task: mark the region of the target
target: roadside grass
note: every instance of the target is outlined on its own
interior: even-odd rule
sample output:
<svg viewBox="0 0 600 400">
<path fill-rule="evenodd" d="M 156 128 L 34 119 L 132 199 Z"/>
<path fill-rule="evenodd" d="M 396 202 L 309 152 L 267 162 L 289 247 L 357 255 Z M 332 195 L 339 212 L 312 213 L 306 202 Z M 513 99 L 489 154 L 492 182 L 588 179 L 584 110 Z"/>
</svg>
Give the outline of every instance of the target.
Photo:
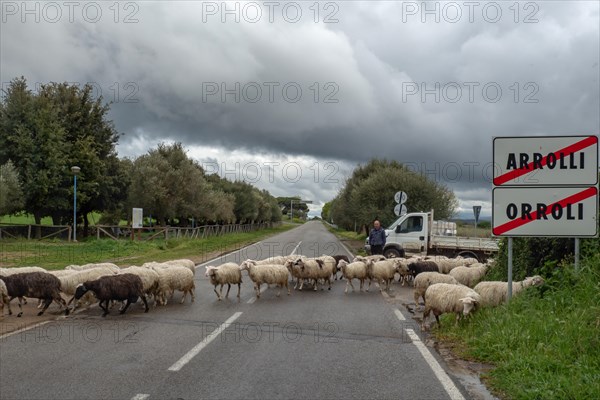
<svg viewBox="0 0 600 400">
<path fill-rule="evenodd" d="M 0 240 L 0 266 L 5 267 L 28 266 L 38 266 L 48 269 L 62 269 L 69 264 L 82 264 L 96 262 L 112 262 L 120 266 L 138 265 L 150 261 L 162 261 L 179 258 L 188 258 L 198 263 L 231 251 L 239 249 L 271 236 L 295 228 L 297 224 L 285 223 L 278 227 L 245 233 L 236 233 L 202 239 L 158 239 L 151 241 L 141 241 L 102 239 L 91 238 L 77 243 L 73 243 L 56 240 L 41 241 L 15 240 Z M 258 256 L 249 251 L 249 257 Z"/>
<path fill-rule="evenodd" d="M 442 329 L 433 329 L 433 334 L 452 348 L 461 357 L 491 364 L 496 367 L 483 377 L 486 384 L 498 397 L 509 399 L 600 399 L 600 254 L 583 261 L 580 272 L 574 271 L 572 265 L 567 265 L 555 271 L 543 287 L 531 288 L 515 298 L 507 305 L 479 310 L 468 319 L 455 326 L 453 316 L 447 315 L 442 318 Z"/>
<path fill-rule="evenodd" d="M 471 226 L 466 225 L 461 226 L 457 226 L 457 236 L 467 237 L 484 238 L 490 238 L 492 233 L 491 228 L 483 228 L 479 227 L 475 228 L 472 224 Z"/>
</svg>

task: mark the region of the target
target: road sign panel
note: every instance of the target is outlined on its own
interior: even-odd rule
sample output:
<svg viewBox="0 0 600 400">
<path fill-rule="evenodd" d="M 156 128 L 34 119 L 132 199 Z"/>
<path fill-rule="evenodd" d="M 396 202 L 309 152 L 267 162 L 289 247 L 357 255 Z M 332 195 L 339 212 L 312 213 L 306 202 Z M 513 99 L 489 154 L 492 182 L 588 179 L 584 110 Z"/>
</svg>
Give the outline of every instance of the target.
<svg viewBox="0 0 600 400">
<path fill-rule="evenodd" d="M 138 229 L 143 227 L 143 209 L 141 208 L 133 208 L 132 211 L 132 228 Z"/>
<path fill-rule="evenodd" d="M 598 189 L 595 185 L 585 187 L 547 187 L 543 188 L 519 187 L 498 187 L 493 189 L 492 196 L 493 209 L 492 214 L 492 232 L 494 236 L 535 236 L 598 237 Z"/>
<path fill-rule="evenodd" d="M 598 181 L 598 136 L 540 136 L 538 137 L 495 137 L 493 143 L 493 152 L 494 174 L 493 185 L 498 186 L 541 186 L 596 185 Z"/>
<path fill-rule="evenodd" d="M 482 207 L 480 206 L 473 206 L 473 208 L 475 219 L 475 223 L 477 223 L 479 219 L 480 213 Z"/>
<path fill-rule="evenodd" d="M 407 213 L 407 209 L 406 205 L 402 204 L 397 204 L 394 208 L 394 212 L 396 216 L 399 216 L 404 215 Z"/>
<path fill-rule="evenodd" d="M 407 195 L 406 192 L 399 191 L 395 193 L 394 200 L 399 204 L 403 204 L 405 203 L 407 199 Z"/>
</svg>

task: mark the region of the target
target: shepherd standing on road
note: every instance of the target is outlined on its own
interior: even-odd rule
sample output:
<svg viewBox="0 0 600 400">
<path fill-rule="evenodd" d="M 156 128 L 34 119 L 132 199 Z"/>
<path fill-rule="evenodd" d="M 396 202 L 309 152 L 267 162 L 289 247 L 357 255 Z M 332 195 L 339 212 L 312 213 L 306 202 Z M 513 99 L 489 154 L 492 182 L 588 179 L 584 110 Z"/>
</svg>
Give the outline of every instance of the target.
<svg viewBox="0 0 600 400">
<path fill-rule="evenodd" d="M 385 245 L 386 241 L 386 234 L 385 229 L 382 228 L 379 220 L 377 218 L 374 222 L 374 228 L 370 231 L 369 236 L 369 243 L 372 256 L 378 254 L 383 255 L 383 249 Z"/>
</svg>

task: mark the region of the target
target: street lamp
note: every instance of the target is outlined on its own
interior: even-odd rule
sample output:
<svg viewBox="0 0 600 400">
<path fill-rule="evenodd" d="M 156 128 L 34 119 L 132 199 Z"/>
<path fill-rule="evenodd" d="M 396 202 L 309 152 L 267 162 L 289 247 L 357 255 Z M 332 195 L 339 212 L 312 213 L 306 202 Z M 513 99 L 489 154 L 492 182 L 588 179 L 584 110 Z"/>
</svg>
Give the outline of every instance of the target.
<svg viewBox="0 0 600 400">
<path fill-rule="evenodd" d="M 308 204 L 312 204 L 312 201 L 310 200 L 301 200 L 291 199 L 290 202 L 290 221 L 294 220 L 293 219 L 293 203 L 295 202 L 298 204 L 304 203 Z"/>
<path fill-rule="evenodd" d="M 74 178 L 74 193 L 73 204 L 74 208 L 73 215 L 73 241 L 76 242 L 76 201 L 77 195 L 76 197 L 77 189 L 77 176 L 81 170 L 80 167 L 76 166 L 72 166 L 71 169 L 72 174 L 73 172 Z"/>
</svg>

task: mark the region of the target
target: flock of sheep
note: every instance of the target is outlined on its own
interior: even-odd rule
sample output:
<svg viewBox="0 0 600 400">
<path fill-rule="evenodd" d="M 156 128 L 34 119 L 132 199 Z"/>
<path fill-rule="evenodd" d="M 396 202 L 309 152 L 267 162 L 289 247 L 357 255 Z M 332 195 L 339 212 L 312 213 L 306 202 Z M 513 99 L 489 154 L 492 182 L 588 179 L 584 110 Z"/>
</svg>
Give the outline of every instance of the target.
<svg viewBox="0 0 600 400">
<path fill-rule="evenodd" d="M 237 297 L 240 297 L 243 270 L 247 271 L 248 276 L 253 283 L 256 297 L 260 298 L 262 284 L 278 285 L 277 297 L 285 287 L 290 295 L 290 277 L 295 289 L 301 290 L 308 284 L 316 291 L 319 285 L 326 285 L 330 290 L 333 280 L 346 279 L 345 294 L 351 288 L 355 290 L 353 280 L 359 280 L 359 290 L 363 289 L 365 282 L 369 279 L 368 291 L 373 281 L 378 282 L 381 291 L 388 290 L 398 274 L 403 286 L 412 283 L 414 290 L 414 300 L 418 308 L 420 299 L 424 299 L 423 325 L 428 315 L 433 313 L 439 326 L 439 315 L 446 313 L 456 313 L 456 320 L 482 306 L 497 306 L 507 300 L 508 282 L 481 282 L 492 262 L 480 263 L 474 258 L 420 257 L 386 259 L 382 256 L 357 256 L 351 261 L 345 255 L 313 257 L 292 255 L 271 257 L 263 260 L 247 260 L 239 264 L 230 262 L 215 266 L 206 266 L 205 276 L 209 278 L 219 301 L 223 298 L 223 287 L 227 285 L 226 298 L 233 284 L 238 286 Z M 142 265 L 122 268 L 110 263 L 88 264 L 80 266 L 68 266 L 64 270 L 48 271 L 38 267 L 0 268 L 0 311 L 6 303 L 11 314 L 10 301 L 19 298 L 19 309 L 26 297 L 40 299 L 38 316 L 42 314 L 53 301 L 66 309 L 66 314 L 77 307 L 98 301 L 105 317 L 109 313 L 112 301 L 124 302 L 119 312 L 124 313 L 131 304 L 141 299 L 147 312 L 149 308 L 148 299 L 154 298 L 154 305 L 166 305 L 176 290 L 182 292 L 182 304 L 189 293 L 193 303 L 195 286 L 194 282 L 195 264 L 190 260 L 181 259 L 161 263 L 153 262 Z M 545 283 L 541 277 L 535 276 L 512 284 L 512 294 L 517 295 L 525 288 Z M 68 303 L 62 298 L 61 293 L 70 298 Z"/>
<path fill-rule="evenodd" d="M 153 297 L 156 305 L 167 305 L 167 297 L 172 297 L 175 291 L 183 291 L 182 304 L 189 292 L 192 303 L 195 298 L 195 285 L 194 281 L 195 265 L 194 261 L 182 259 L 169 261 L 162 263 L 151 262 L 143 265 L 121 268 L 111 263 L 103 263 L 67 266 L 64 270 L 48 271 L 38 267 L 0 268 L 0 310 L 3 316 L 4 304 L 8 305 L 9 316 L 12 312 L 9 302 L 18 297 L 20 310 L 18 317 L 22 315 L 22 302 L 26 302 L 26 297 L 37 298 L 41 301 L 38 307 L 43 309 L 37 314 L 41 316 L 53 301 L 66 309 L 65 314 L 80 306 L 98 301 L 105 317 L 109 311 L 109 302 L 114 301 L 126 302 L 119 312 L 124 313 L 130 305 L 141 298 L 145 306 L 145 311 L 148 312 L 147 296 Z M 61 293 L 70 298 L 68 303 L 62 298 Z"/>
<path fill-rule="evenodd" d="M 234 263 L 226 263 L 219 266 L 206 266 L 206 274 L 210 279 L 218 299 L 221 300 L 224 285 L 228 285 L 227 296 L 232 285 L 237 284 L 239 297 L 243 270 L 247 270 L 249 278 L 253 281 L 256 297 L 260 297 L 262 284 L 271 284 L 279 286 L 278 297 L 283 286 L 290 292 L 288 281 L 291 276 L 294 289 L 302 290 L 306 283 L 312 284 L 314 291 L 320 285 L 327 284 L 330 290 L 332 281 L 338 279 L 338 272 L 346 281 L 345 294 L 350 287 L 354 290 L 353 280 L 359 280 L 359 290 L 363 289 L 365 281 L 369 279 L 368 291 L 373 281 L 379 282 L 381 291 L 389 289 L 397 273 L 403 285 L 412 281 L 414 289 L 414 298 L 417 308 L 422 297 L 424 302 L 423 324 L 429 315 L 433 313 L 439 326 L 439 315 L 446 313 L 456 313 L 458 322 L 462 315 L 467 315 L 479 306 L 498 306 L 507 300 L 508 282 L 486 281 L 480 282 L 493 262 L 479 263 L 475 258 L 419 257 L 386 259 L 382 256 L 356 256 L 352 262 L 345 256 L 324 256 L 313 258 L 292 255 L 272 257 L 259 261 L 247 260 L 238 265 Z M 538 275 L 519 282 L 512 282 L 512 294 L 517 295 L 525 288 L 543 284 L 544 280 Z M 220 291 L 216 290 L 220 284 Z"/>
</svg>

